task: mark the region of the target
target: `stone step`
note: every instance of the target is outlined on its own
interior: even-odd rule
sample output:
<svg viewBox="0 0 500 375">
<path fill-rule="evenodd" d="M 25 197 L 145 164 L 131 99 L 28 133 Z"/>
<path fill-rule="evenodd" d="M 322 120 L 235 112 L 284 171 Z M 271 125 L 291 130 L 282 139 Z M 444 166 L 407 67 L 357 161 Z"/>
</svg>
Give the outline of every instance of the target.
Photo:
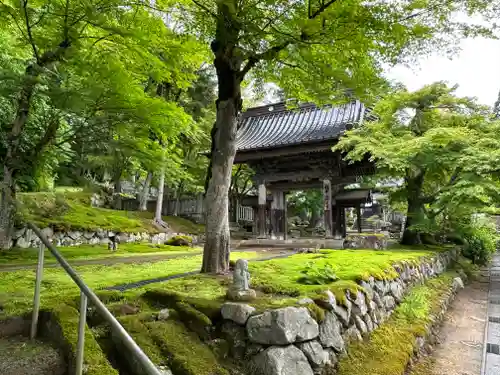
<svg viewBox="0 0 500 375">
<path fill-rule="evenodd" d="M 61 353 L 50 345 L 41 341 L 31 341 L 27 338 L 22 336 L 16 336 L 7 338 L 0 338 L 0 375 L 63 375 L 67 373 L 67 367 L 64 359 Z"/>
</svg>

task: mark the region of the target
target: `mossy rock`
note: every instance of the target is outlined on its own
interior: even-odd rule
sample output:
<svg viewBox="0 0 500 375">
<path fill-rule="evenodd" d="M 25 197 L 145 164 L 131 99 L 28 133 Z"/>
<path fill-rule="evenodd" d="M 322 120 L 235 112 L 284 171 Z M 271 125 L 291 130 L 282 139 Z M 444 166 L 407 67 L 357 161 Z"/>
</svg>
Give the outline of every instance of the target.
<svg viewBox="0 0 500 375">
<path fill-rule="evenodd" d="M 189 304 L 185 302 L 180 301 L 175 304 L 175 309 L 178 313 L 180 318 L 189 329 L 195 332 L 203 339 L 208 338 L 208 335 L 213 322 L 206 315 Z"/>
<path fill-rule="evenodd" d="M 69 360 L 68 366 L 73 366 L 75 362 L 78 335 L 79 313 L 75 308 L 68 305 L 62 304 L 52 309 L 48 314 L 50 317 L 46 323 L 46 330 L 45 334 L 54 340 L 66 354 Z M 85 328 L 84 364 L 86 367 L 86 375 L 118 375 L 118 372 L 110 364 L 105 353 L 104 354 L 90 329 Z"/>
<path fill-rule="evenodd" d="M 221 319 L 220 309 L 222 305 L 223 301 L 217 300 L 212 300 L 204 298 L 190 297 L 166 290 L 153 289 L 145 292 L 141 297 L 145 300 L 150 302 L 154 307 L 159 308 L 165 307 L 176 308 L 176 304 L 179 302 L 187 303 L 213 321 L 217 321 Z"/>
<path fill-rule="evenodd" d="M 194 239 L 190 236 L 184 235 L 178 235 L 171 238 L 165 242 L 166 245 L 175 246 L 188 246 L 192 245 Z"/>
<path fill-rule="evenodd" d="M 147 328 L 158 346 L 167 359 L 168 365 L 176 375 L 229 375 L 228 371 L 219 364 L 214 354 L 207 345 L 204 344 L 195 333 L 191 332 L 180 322 L 172 320 L 146 323 Z"/>
<path fill-rule="evenodd" d="M 127 316 L 118 318 L 119 321 L 146 355 L 150 358 L 153 363 L 158 366 L 166 364 L 163 353 L 156 343 L 147 327 L 140 320 L 138 316 Z M 125 354 L 123 357 L 128 363 L 134 373 L 142 373 L 144 372 L 140 365 L 135 361 L 133 356 Z M 113 340 L 119 351 L 123 353 L 127 351 L 126 347 L 120 342 L 118 337 L 114 336 Z"/>
</svg>

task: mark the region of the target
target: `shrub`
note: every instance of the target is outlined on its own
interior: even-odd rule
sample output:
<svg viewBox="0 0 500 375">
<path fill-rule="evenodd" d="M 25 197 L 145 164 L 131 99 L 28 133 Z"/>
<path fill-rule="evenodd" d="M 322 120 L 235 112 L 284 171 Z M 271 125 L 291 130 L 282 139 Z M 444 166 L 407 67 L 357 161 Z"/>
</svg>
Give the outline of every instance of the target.
<svg viewBox="0 0 500 375">
<path fill-rule="evenodd" d="M 299 283 L 309 285 L 320 285 L 332 283 L 338 279 L 332 266 L 328 263 L 321 267 L 316 266 L 314 263 L 310 262 L 306 266 L 306 268 L 301 272 L 302 276 L 298 280 Z"/>
<path fill-rule="evenodd" d="M 175 246 L 189 246 L 192 244 L 193 240 L 194 239 L 190 236 L 182 235 L 178 235 L 171 238 L 165 242 L 166 245 Z"/>
<path fill-rule="evenodd" d="M 496 251 L 496 247 L 498 238 L 495 226 L 490 222 L 482 218 L 474 218 L 469 224 L 463 228 L 461 235 L 465 243 L 463 254 L 465 257 L 471 260 L 473 264 L 482 265 L 486 264 L 491 258 L 492 254 Z"/>
</svg>

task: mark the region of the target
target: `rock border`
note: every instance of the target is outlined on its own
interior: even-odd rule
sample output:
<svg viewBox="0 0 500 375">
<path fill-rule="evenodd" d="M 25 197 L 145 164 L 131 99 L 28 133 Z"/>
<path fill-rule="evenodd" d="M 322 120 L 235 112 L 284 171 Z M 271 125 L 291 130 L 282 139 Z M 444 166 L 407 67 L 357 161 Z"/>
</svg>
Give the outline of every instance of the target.
<svg viewBox="0 0 500 375">
<path fill-rule="evenodd" d="M 46 227 L 41 230 L 44 235 L 56 246 L 77 246 L 85 244 L 94 245 L 106 245 L 111 242 L 110 237 L 116 234 L 120 243 L 138 243 L 145 242 L 155 244 L 163 244 L 170 239 L 177 236 L 188 236 L 192 238 L 194 246 L 199 244 L 203 236 L 172 232 L 156 233 L 152 234 L 147 232 L 125 233 L 126 232 L 118 233 L 100 229 L 92 231 L 80 231 L 76 230 L 64 232 L 55 232 L 51 227 Z M 23 248 L 21 249 L 31 248 L 35 248 L 39 246 L 41 242 L 37 235 L 33 231 L 27 227 L 23 227 L 16 230 L 12 238 L 12 247 Z"/>
<path fill-rule="evenodd" d="M 372 276 L 368 280 L 359 282 L 360 290 L 356 293 L 346 292 L 345 297 L 339 302 L 331 291 L 326 291 L 322 298 L 313 300 L 306 298 L 297 302 L 297 306 L 292 306 L 256 313 L 251 306 L 237 303 L 225 303 L 222 307 L 223 320 L 221 331 L 228 342 L 231 356 L 238 360 L 245 359 L 253 370 L 262 375 L 277 375 L 297 373 L 305 375 L 320 374 L 324 371 L 334 371 L 339 356 L 347 352 L 349 341 L 359 340 L 368 335 L 387 319 L 412 287 L 444 272 L 451 263 L 458 258 L 459 249 L 453 249 L 423 260 L 419 263 L 402 262 L 392 265 L 399 276 L 392 280 L 375 280 Z M 324 310 L 324 317 L 313 317 L 308 308 L 312 303 Z"/>
</svg>

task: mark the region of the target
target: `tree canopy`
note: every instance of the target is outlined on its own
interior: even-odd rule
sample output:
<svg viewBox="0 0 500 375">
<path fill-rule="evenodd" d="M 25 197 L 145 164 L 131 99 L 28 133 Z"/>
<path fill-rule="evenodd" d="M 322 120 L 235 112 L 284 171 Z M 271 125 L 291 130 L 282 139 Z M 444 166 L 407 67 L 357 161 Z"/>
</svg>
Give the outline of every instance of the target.
<svg viewBox="0 0 500 375">
<path fill-rule="evenodd" d="M 360 160 L 368 154 L 376 164 L 379 178 L 404 179 L 403 185 L 392 192 L 392 200 L 406 202 L 408 213 L 407 226 L 402 243 L 413 244 L 421 241 L 420 232 L 435 232 L 438 218 L 454 218 L 480 211 L 499 202 L 499 182 L 496 170 L 498 149 L 500 145 L 500 123 L 493 119 L 490 109 L 479 105 L 472 98 L 461 98 L 454 95 L 456 87 L 448 87 L 445 83 L 439 82 L 413 92 L 400 89 L 378 102 L 373 111 L 377 119 L 347 132 L 334 149 L 346 151 L 346 158 L 351 161 Z"/>
</svg>

